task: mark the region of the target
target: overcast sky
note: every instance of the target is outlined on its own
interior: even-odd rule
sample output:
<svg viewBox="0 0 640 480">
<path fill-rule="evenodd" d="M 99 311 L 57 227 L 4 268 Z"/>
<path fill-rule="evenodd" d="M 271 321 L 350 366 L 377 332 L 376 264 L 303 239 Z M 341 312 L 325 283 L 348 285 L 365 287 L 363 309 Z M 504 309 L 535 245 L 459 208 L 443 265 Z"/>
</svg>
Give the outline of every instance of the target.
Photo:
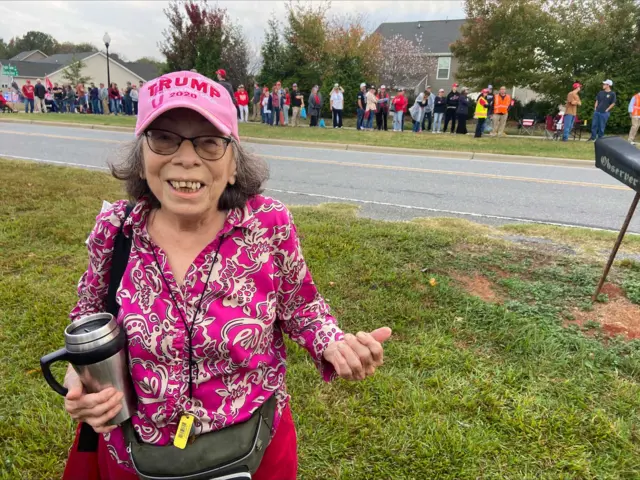
<svg viewBox="0 0 640 480">
<path fill-rule="evenodd" d="M 130 62 L 142 56 L 149 56 L 162 59 L 157 43 L 163 39 L 162 32 L 169 25 L 163 12 L 169 1 L 47 1 L 0 1 L 0 34 L 7 42 L 11 37 L 24 35 L 28 30 L 39 30 L 50 34 L 60 42 L 88 42 L 103 48 L 102 38 L 106 30 L 112 38 L 111 50 L 121 54 Z M 430 1 L 360 1 L 334 0 L 331 5 L 330 14 L 338 15 L 343 14 L 366 13 L 372 29 L 383 22 L 417 21 L 464 18 L 463 1 L 450 0 Z M 285 19 L 285 1 L 262 1 L 238 0 L 216 2 L 227 9 L 231 17 L 239 22 L 251 44 L 260 45 L 268 18 L 274 13 L 281 18 Z"/>
</svg>

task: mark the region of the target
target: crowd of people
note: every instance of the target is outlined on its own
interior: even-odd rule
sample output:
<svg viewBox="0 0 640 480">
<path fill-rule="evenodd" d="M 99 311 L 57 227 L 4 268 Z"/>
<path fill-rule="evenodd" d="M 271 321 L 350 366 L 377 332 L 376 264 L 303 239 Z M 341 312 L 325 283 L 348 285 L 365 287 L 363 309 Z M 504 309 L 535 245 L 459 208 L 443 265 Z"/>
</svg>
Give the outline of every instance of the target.
<svg viewBox="0 0 640 480">
<path fill-rule="evenodd" d="M 388 118 L 392 116 L 391 127 L 394 132 L 404 132 L 406 115 L 410 114 L 413 125 L 412 131 L 416 133 L 427 132 L 438 134 L 448 132 L 466 135 L 470 103 L 467 89 L 458 90 L 459 86 L 454 83 L 448 95 L 443 88 L 434 94 L 430 85 L 416 97 L 413 106 L 409 108 L 409 100 L 403 88 L 398 88 L 393 96 L 384 84 L 380 88 L 362 83 L 356 97 L 357 131 L 388 130 Z M 326 126 L 321 116 L 324 100 L 318 85 L 313 87 L 308 97 L 293 83 L 290 90 L 279 81 L 271 86 L 255 84 L 251 96 L 242 84 L 232 94 L 235 99 L 240 122 L 257 121 L 270 126 L 300 126 L 300 120 L 308 118 L 310 127 Z M 503 136 L 509 109 L 513 106 L 511 96 L 506 93 L 506 87 L 501 87 L 499 94 L 495 95 L 491 86 L 481 92 L 473 115 L 483 127 L 476 129 L 476 136 L 481 136 L 483 132 L 492 130 L 491 119 L 496 119 L 495 135 Z M 333 129 L 343 128 L 343 116 L 345 101 L 345 90 L 337 82 L 329 94 L 329 104 Z"/>
<path fill-rule="evenodd" d="M 388 130 L 388 117 L 392 116 L 392 131 L 404 132 L 406 114 L 410 115 L 413 132 L 467 134 L 467 122 L 470 117 L 476 119 L 475 138 L 487 133 L 493 136 L 504 136 L 510 109 L 515 103 L 503 85 L 496 94 L 491 85 L 481 91 L 475 102 L 475 110 L 470 112 L 469 90 L 454 83 L 448 93 L 440 88 L 436 94 L 428 84 L 424 91 L 419 93 L 411 107 L 404 89 L 398 88 L 393 96 L 384 84 L 379 88 L 362 82 L 356 96 L 357 131 Z M 242 122 L 259 122 L 271 126 L 299 126 L 302 120 L 309 119 L 310 127 L 325 127 L 324 121 L 321 116 L 324 100 L 318 85 L 313 87 L 307 98 L 294 82 L 289 90 L 279 81 L 271 86 L 255 83 L 252 94 L 241 84 L 235 91 L 226 78 L 226 71 L 220 68 L 216 73 L 218 82 L 229 92 L 236 105 L 238 120 Z M 115 82 L 108 88 L 103 82 L 97 86 L 92 81 L 88 87 L 84 83 L 60 85 L 56 83 L 47 89 L 39 78 L 33 86 L 29 80 L 20 88 L 14 83 L 13 88 L 19 92 L 27 113 L 41 112 L 137 115 L 139 89 L 145 83 L 141 80 L 137 86 L 130 81 L 121 90 Z M 609 79 L 602 82 L 602 89 L 596 96 L 589 141 L 603 137 L 610 114 L 617 101 L 616 93 L 612 90 L 613 82 Z M 566 142 L 576 123 L 578 107 L 582 104 L 579 94 L 583 86 L 576 81 L 568 95 L 566 103 L 555 118 L 554 124 Z M 345 90 L 337 82 L 330 93 L 329 102 L 333 128 L 343 128 L 343 114 L 345 102 Z M 640 127 L 640 92 L 630 99 L 628 107 L 631 123 L 628 141 L 635 145 L 635 138 Z M 0 111 L 13 111 L 4 98 L 0 89 Z"/>
<path fill-rule="evenodd" d="M 145 84 L 141 79 L 137 85 L 133 82 L 127 82 L 125 87 L 121 89 L 116 83 L 111 83 L 110 87 L 106 87 L 104 83 L 97 85 L 92 81 L 88 86 L 84 83 L 78 83 L 74 86 L 70 83 L 60 85 L 56 82 L 48 88 L 43 85 L 41 79 L 37 79 L 34 86 L 28 79 L 21 88 L 15 83 L 11 86 L 18 92 L 20 101 L 24 103 L 25 113 L 72 113 L 93 114 L 97 115 L 110 114 L 116 115 L 120 114 L 135 116 L 138 112 L 139 89 Z M 4 98 L 2 90 L 0 90 L 0 109 L 13 111 Z"/>
</svg>

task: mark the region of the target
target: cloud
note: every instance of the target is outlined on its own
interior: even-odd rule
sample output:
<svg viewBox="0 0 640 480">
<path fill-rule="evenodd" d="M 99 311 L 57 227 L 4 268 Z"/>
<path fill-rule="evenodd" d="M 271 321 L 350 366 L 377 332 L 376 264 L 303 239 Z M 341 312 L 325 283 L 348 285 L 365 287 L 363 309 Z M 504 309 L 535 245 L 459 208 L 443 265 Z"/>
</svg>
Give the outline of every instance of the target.
<svg viewBox="0 0 640 480">
<path fill-rule="evenodd" d="M 127 60 L 132 61 L 143 56 L 150 56 L 161 59 L 158 43 L 163 40 L 162 32 L 169 25 L 163 11 L 170 2 L 166 1 L 38 1 L 28 2 L 0 1 L 0 32 L 6 42 L 13 36 L 22 36 L 29 30 L 40 30 L 50 34 L 60 42 L 68 41 L 76 43 L 87 42 L 103 48 L 102 38 L 106 30 L 112 38 L 110 50 L 124 56 Z M 464 18 L 463 1 L 332 1 L 330 15 L 365 13 L 372 28 L 383 22 L 394 22 Z M 248 40 L 256 46 L 261 42 L 269 18 L 274 14 L 283 20 L 287 19 L 285 1 L 247 1 L 219 1 L 218 5 L 226 9 L 231 17 L 241 25 Z"/>
</svg>

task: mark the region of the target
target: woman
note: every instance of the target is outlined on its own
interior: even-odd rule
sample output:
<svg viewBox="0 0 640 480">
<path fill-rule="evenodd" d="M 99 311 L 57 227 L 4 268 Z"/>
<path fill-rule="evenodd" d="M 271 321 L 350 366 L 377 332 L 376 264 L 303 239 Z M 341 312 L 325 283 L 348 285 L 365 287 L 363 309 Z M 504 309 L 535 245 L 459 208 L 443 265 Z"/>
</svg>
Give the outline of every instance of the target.
<svg viewBox="0 0 640 480">
<path fill-rule="evenodd" d="M 331 93 L 330 98 L 330 108 L 332 113 L 333 121 L 333 129 L 339 128 L 341 129 L 343 125 L 342 121 L 342 117 L 344 106 L 344 91 L 342 87 L 337 83 L 336 83 Z"/>
<path fill-rule="evenodd" d="M 116 297 L 120 308 L 117 320 L 126 332 L 130 373 L 139 402 L 132 422 L 143 442 L 165 447 L 175 437 L 179 419 L 186 414 L 195 417 L 193 433 L 198 437 L 247 420 L 273 396 L 277 402 L 271 438 L 253 480 L 295 480 L 297 467 L 296 436 L 284 381 L 286 374 L 284 332 L 309 351 L 325 380 L 337 377 L 362 380 L 382 364 L 382 342 L 392 334 L 388 328 L 344 336 L 317 290 L 305 264 L 291 215 L 281 203 L 260 194 L 269 172 L 264 161 L 247 153 L 240 144 L 235 106 L 225 87 L 197 73 L 184 71 L 171 73 L 149 82 L 140 93 L 135 142 L 126 160 L 111 170 L 125 185 L 134 207 L 125 219 L 126 201 L 118 201 L 97 217 L 96 225 L 88 239 L 89 265 L 78 286 L 79 300 L 71 315 L 72 321 L 103 310 L 114 239 L 120 229 L 132 239 L 131 253 Z M 121 394 L 110 388 L 96 394 L 86 394 L 75 371 L 69 368 L 65 383 L 69 391 L 64 404 L 73 419 L 87 423 L 101 435 L 98 447 L 99 479 L 135 480 L 121 428 L 106 425 L 120 409 Z M 64 479 L 85 479 L 86 474 L 73 470 L 74 462 L 68 463 Z M 193 95 L 171 96 L 186 91 Z"/>
<path fill-rule="evenodd" d="M 382 85 L 379 92 L 377 96 L 376 123 L 377 129 L 387 131 L 387 120 L 390 106 L 389 95 L 386 91 L 385 85 Z"/>
<path fill-rule="evenodd" d="M 487 97 L 489 92 L 489 89 L 483 89 L 480 96 L 477 101 L 474 116 L 477 120 L 475 133 L 474 138 L 481 138 L 487 118 L 489 106 L 489 101 Z"/>
<path fill-rule="evenodd" d="M 272 111 L 272 97 L 270 94 L 269 90 L 266 86 L 263 93 L 262 101 L 263 123 L 267 124 L 268 126 L 272 126 L 272 117 L 271 119 Z"/>
<path fill-rule="evenodd" d="M 468 114 L 468 105 L 469 105 L 467 93 L 467 89 L 463 88 L 460 94 L 458 106 L 456 110 L 457 126 L 456 130 L 456 134 L 460 134 L 467 135 L 467 125 L 466 125 Z"/>
<path fill-rule="evenodd" d="M 318 126 L 318 122 L 321 110 L 322 98 L 318 91 L 319 86 L 315 85 L 312 89 L 309 99 L 308 103 L 309 103 L 310 127 Z"/>
<path fill-rule="evenodd" d="M 240 115 L 240 122 L 248 122 L 248 110 L 249 98 L 248 94 L 245 90 L 244 85 L 239 85 L 238 90 L 234 94 Z"/>
<path fill-rule="evenodd" d="M 291 97 L 288 88 L 284 88 L 284 92 L 285 96 L 283 109 L 284 115 L 284 125 L 288 125 L 289 123 L 289 113 L 291 102 Z"/>
<path fill-rule="evenodd" d="M 265 86 L 262 91 L 261 95 L 259 99 L 259 102 L 261 114 L 261 119 L 263 124 L 266 124 L 267 122 L 266 120 L 264 99 L 269 96 L 269 91 L 268 87 Z"/>
<path fill-rule="evenodd" d="M 408 101 L 404 95 L 404 89 L 400 88 L 397 94 L 393 99 L 393 104 L 395 112 L 394 114 L 393 131 L 395 132 L 399 132 L 403 131 L 404 118 L 404 114 Z"/>
<path fill-rule="evenodd" d="M 444 89 L 439 89 L 438 94 L 435 99 L 434 106 L 434 119 L 432 133 L 442 133 L 442 124 L 444 116 L 446 112 L 447 104 L 447 100 Z"/>
<path fill-rule="evenodd" d="M 373 131 L 373 120 L 375 116 L 377 108 L 377 102 L 376 89 L 372 84 L 366 96 L 366 111 L 365 109 L 366 126 L 365 130 Z"/>
</svg>

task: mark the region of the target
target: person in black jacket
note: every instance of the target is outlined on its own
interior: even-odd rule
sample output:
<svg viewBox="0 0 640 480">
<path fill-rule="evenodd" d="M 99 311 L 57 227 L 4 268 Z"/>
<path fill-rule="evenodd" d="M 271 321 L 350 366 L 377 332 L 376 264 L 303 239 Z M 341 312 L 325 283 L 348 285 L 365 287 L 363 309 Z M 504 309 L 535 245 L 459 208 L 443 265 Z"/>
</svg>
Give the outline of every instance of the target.
<svg viewBox="0 0 640 480">
<path fill-rule="evenodd" d="M 467 133 L 467 128 L 466 124 L 468 116 L 468 108 L 469 104 L 467 94 L 467 89 L 463 88 L 460 94 L 459 99 L 458 106 L 456 111 L 456 115 L 458 124 L 457 126 L 456 133 L 466 135 Z"/>
<path fill-rule="evenodd" d="M 458 107 L 460 95 L 457 90 L 458 85 L 459 84 L 455 83 L 452 85 L 452 89 L 447 96 L 447 100 L 446 103 L 447 107 L 445 115 L 445 119 L 443 132 L 446 133 L 449 122 L 452 122 L 451 131 L 452 135 L 455 131 L 456 127 L 456 112 Z"/>
<path fill-rule="evenodd" d="M 34 88 L 35 106 L 36 112 L 47 113 L 47 110 L 45 100 L 46 90 L 40 79 L 37 79 L 36 84 Z"/>
<path fill-rule="evenodd" d="M 226 72 L 223 68 L 216 71 L 218 83 L 226 89 L 230 96 L 233 102 L 237 107 L 237 102 L 235 98 L 233 88 L 230 83 L 226 81 Z"/>
</svg>

